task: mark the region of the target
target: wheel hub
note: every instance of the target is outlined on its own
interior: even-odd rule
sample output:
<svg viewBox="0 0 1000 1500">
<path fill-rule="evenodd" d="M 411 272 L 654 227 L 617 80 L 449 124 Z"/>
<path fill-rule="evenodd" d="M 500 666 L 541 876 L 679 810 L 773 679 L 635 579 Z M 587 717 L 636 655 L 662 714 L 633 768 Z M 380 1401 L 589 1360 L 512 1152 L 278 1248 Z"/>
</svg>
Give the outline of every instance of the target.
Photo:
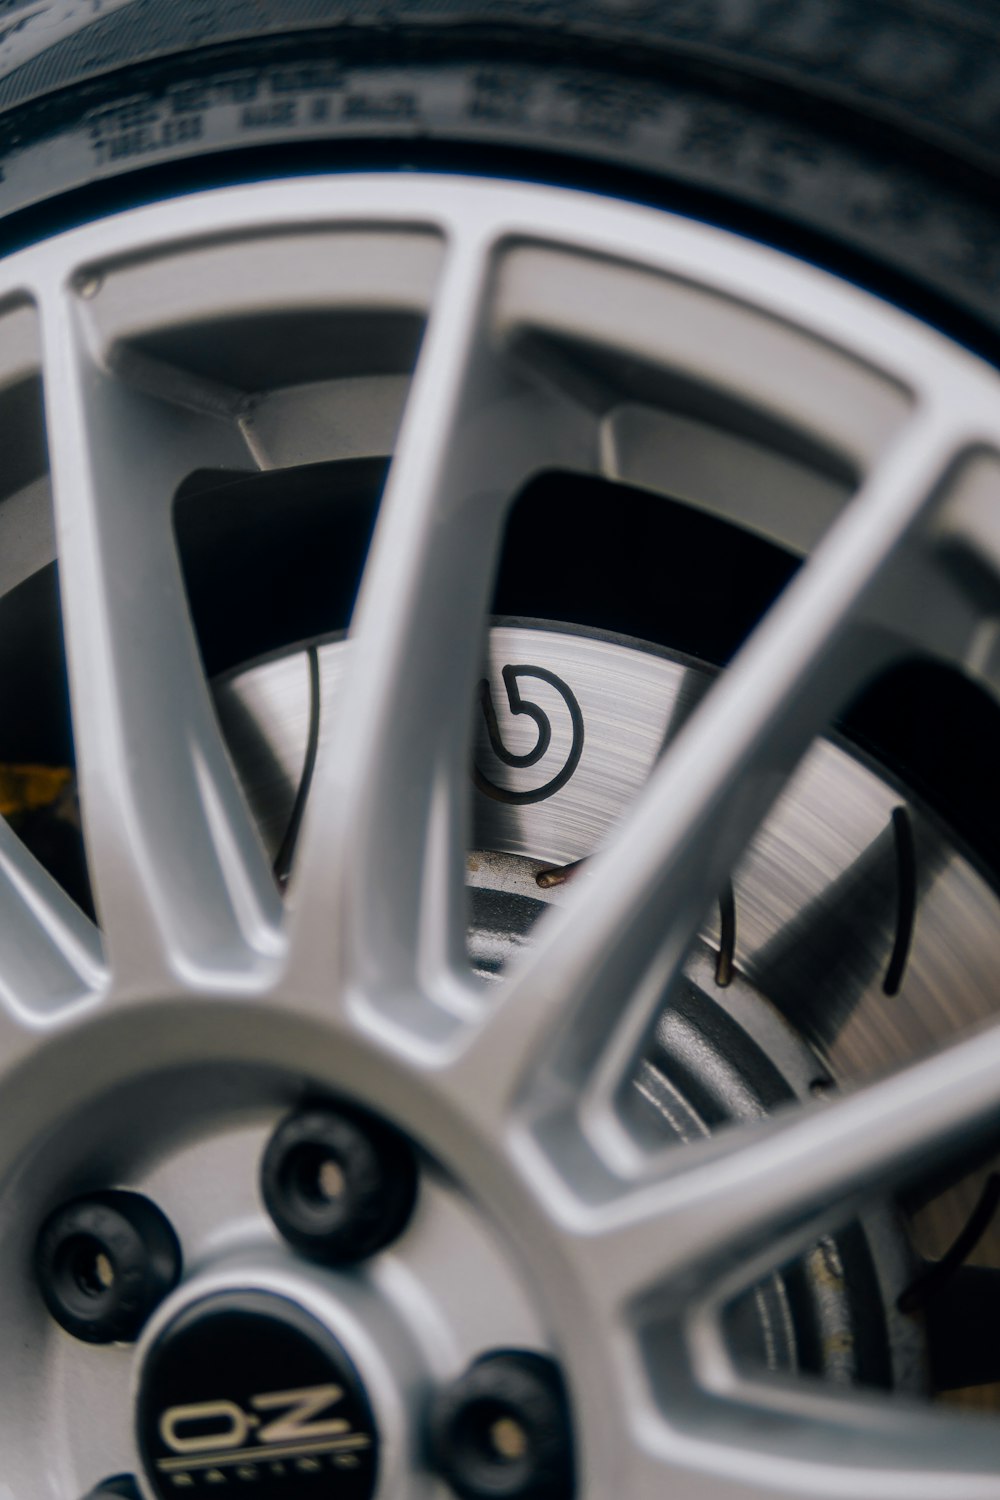
<svg viewBox="0 0 1000 1500">
<path fill-rule="evenodd" d="M 379 1438 L 374 1415 L 360 1375 L 332 1333 L 293 1302 L 264 1291 L 233 1291 L 190 1302 L 157 1333 L 144 1355 L 138 1403 L 139 1441 L 150 1485 L 163 1500 L 179 1493 L 212 1493 L 212 1486 L 252 1480 L 262 1500 L 302 1500 L 329 1495 L 332 1481 L 345 1500 L 369 1500 L 377 1483 Z"/>
</svg>

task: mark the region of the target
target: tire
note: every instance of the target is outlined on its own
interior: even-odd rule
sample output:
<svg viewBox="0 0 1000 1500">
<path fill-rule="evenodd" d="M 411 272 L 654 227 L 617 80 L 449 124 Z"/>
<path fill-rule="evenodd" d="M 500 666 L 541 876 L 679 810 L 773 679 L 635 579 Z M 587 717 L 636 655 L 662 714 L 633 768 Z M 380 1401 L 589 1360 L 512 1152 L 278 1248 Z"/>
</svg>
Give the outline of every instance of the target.
<svg viewBox="0 0 1000 1500">
<path fill-rule="evenodd" d="M 60 224 L 186 187 L 287 170 L 290 163 L 346 169 L 373 162 L 480 169 L 609 189 L 732 225 L 864 282 L 995 358 L 1000 348 L 1000 131 L 1000 7 L 953 0 L 588 0 L 573 7 L 519 0 L 483 5 L 464 0 L 330 0 L 116 0 L 95 10 L 74 0 L 44 6 L 9 0 L 0 57 L 0 209 L 11 246 Z"/>
</svg>

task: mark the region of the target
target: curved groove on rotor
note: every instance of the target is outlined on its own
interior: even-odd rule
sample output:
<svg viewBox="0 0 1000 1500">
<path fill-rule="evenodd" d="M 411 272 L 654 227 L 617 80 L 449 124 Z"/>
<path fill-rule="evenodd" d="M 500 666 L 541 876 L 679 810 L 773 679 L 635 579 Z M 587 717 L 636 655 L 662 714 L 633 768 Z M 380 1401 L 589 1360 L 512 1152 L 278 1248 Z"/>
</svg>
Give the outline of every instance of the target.
<svg viewBox="0 0 1000 1500">
<path fill-rule="evenodd" d="M 944 1255 L 939 1260 L 932 1262 L 898 1298 L 897 1306 L 900 1312 L 909 1313 L 924 1307 L 943 1286 L 951 1280 L 972 1253 L 989 1227 L 1000 1204 L 1000 1173 L 992 1172 L 987 1178 L 981 1195 L 965 1225 Z"/>
<path fill-rule="evenodd" d="M 734 973 L 734 960 L 736 941 L 736 909 L 733 882 L 728 879 L 719 896 L 720 939 L 715 974 L 715 982 L 720 987 L 727 987 L 732 981 Z"/>
<path fill-rule="evenodd" d="M 892 823 L 897 868 L 898 898 L 896 937 L 883 983 L 884 994 L 891 996 L 897 994 L 901 984 L 912 941 L 917 901 L 917 872 L 915 846 L 911 821 L 905 807 L 899 806 L 892 811 Z"/>
</svg>

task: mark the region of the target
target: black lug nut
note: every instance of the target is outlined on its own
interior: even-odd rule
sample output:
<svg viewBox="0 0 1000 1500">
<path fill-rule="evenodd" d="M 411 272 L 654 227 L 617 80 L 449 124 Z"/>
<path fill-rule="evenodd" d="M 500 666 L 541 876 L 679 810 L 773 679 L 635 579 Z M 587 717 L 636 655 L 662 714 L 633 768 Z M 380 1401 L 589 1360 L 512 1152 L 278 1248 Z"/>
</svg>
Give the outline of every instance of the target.
<svg viewBox="0 0 1000 1500">
<path fill-rule="evenodd" d="M 323 1105 L 289 1116 L 279 1125 L 265 1151 L 261 1168 L 261 1190 L 265 1205 L 281 1235 L 301 1254 L 328 1265 L 346 1265 L 364 1260 L 397 1238 L 406 1226 L 414 1206 L 417 1188 L 417 1167 L 413 1151 L 404 1137 L 387 1124 L 351 1107 Z"/>
<path fill-rule="evenodd" d="M 566 1391 L 557 1365 L 548 1356 L 528 1351 L 503 1351 L 483 1356 L 449 1387 L 437 1395 L 431 1415 L 432 1462 L 460 1500 L 571 1500 L 574 1488 L 572 1440 Z"/>
<path fill-rule="evenodd" d="M 105 1480 L 89 1493 L 85 1500 L 142 1500 L 136 1481 L 131 1475 L 120 1475 Z"/>
<path fill-rule="evenodd" d="M 65 1204 L 53 1212 L 43 1225 L 36 1244 L 35 1267 L 41 1293 L 52 1316 L 73 1336 L 94 1344 L 135 1341 L 152 1312 L 180 1280 L 181 1254 L 176 1235 L 159 1208 L 137 1193 L 109 1189 Z"/>
</svg>

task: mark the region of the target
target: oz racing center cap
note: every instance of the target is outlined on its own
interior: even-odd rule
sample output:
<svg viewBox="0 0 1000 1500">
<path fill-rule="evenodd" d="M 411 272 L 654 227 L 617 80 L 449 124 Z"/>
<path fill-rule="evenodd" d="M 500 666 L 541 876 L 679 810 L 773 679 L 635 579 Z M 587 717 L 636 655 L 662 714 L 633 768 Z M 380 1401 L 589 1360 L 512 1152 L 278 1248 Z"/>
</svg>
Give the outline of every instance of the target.
<svg viewBox="0 0 1000 1500">
<path fill-rule="evenodd" d="M 377 1476 L 378 1438 L 370 1404 L 357 1371 L 334 1336 L 292 1301 L 270 1293 L 249 1291 L 211 1296 L 185 1309 L 158 1337 L 146 1359 L 138 1408 L 138 1438 L 149 1484 L 162 1500 L 218 1494 L 223 1485 L 249 1482 L 256 1500 L 371 1500 Z"/>
</svg>

